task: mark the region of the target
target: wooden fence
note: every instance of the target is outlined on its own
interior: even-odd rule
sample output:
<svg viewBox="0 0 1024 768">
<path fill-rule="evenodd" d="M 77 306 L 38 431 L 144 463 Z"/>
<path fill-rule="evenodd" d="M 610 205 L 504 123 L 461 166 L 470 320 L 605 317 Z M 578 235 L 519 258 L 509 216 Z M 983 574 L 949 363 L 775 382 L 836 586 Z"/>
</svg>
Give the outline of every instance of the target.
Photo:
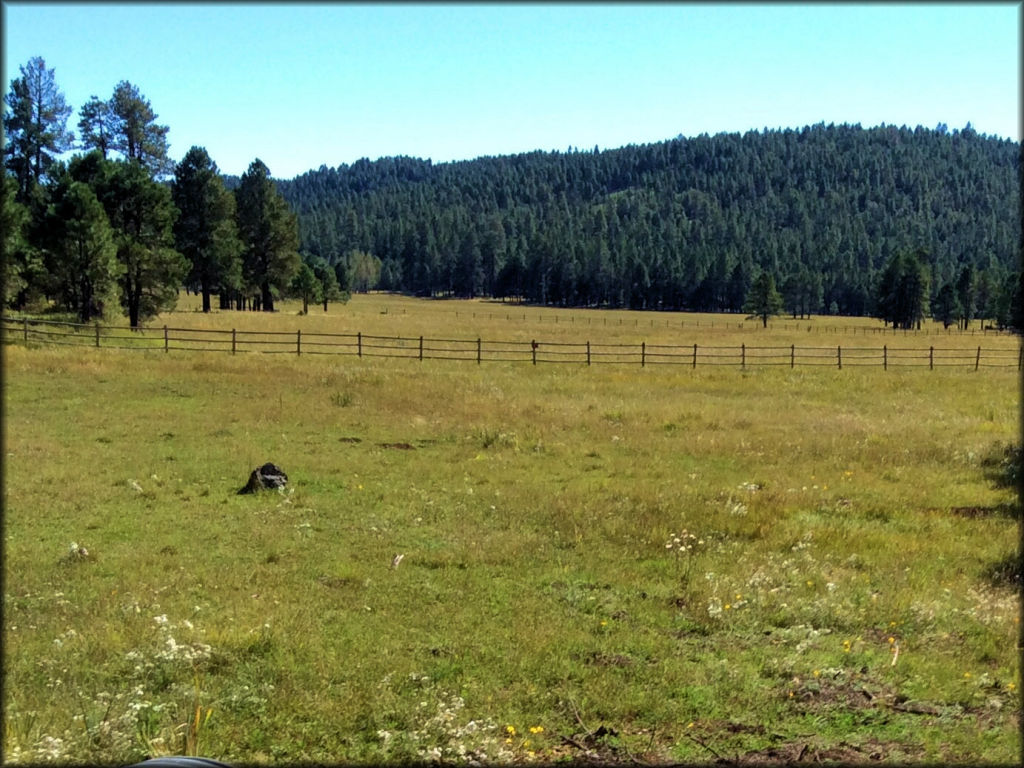
<svg viewBox="0 0 1024 768">
<path fill-rule="evenodd" d="M 840 369 L 854 366 L 944 368 L 952 367 L 976 371 L 984 367 L 1022 370 L 1023 349 L 929 347 L 925 348 L 844 346 L 737 346 L 640 344 L 549 341 L 536 340 L 526 341 L 387 336 L 352 333 L 283 332 L 173 328 L 167 326 L 133 331 L 129 328 L 78 324 L 34 319 L 2 317 L 2 343 L 35 343 L 168 352 L 175 350 L 206 351 L 235 354 L 248 352 L 268 353 L 467 361 L 479 364 L 486 362 L 520 362 L 534 364 L 595 364 L 700 366 L 725 365 L 743 368 L 761 366 L 822 366 Z"/>
<path fill-rule="evenodd" d="M 511 311 L 496 313 L 483 310 L 457 310 L 454 314 L 456 319 L 462 317 L 472 319 L 495 319 L 514 322 L 595 327 L 672 328 L 730 331 L 741 330 L 759 331 L 762 327 L 761 319 L 744 319 L 744 314 L 720 313 L 709 318 L 706 314 L 702 317 L 687 316 L 677 320 L 672 313 L 630 311 L 631 317 L 609 315 L 617 310 L 594 310 L 594 315 L 566 314 L 565 310 L 535 308 L 534 313 Z M 893 326 L 853 326 L 836 324 L 831 316 L 818 315 L 813 320 L 778 316 L 770 319 L 770 329 L 780 331 L 797 331 L 832 335 L 901 336 L 1003 336 L 1012 335 L 1012 331 L 999 329 L 979 322 L 978 326 L 965 329 L 954 326 L 941 328 L 936 326 L 912 330 L 897 328 Z M 398 313 L 405 314 L 405 309 L 399 309 Z M 637 317 L 638 313 L 648 317 Z"/>
</svg>

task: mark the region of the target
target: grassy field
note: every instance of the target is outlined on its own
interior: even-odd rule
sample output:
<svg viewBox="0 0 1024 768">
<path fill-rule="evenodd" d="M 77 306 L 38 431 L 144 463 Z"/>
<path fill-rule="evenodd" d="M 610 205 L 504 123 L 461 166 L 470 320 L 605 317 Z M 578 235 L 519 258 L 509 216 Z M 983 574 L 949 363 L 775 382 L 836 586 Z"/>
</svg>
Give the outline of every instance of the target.
<svg viewBox="0 0 1024 768">
<path fill-rule="evenodd" d="M 198 754 L 238 763 L 441 760 L 710 762 L 717 759 L 1012 763 L 1020 757 L 1019 596 L 1010 577 L 1018 548 L 1016 494 L 1005 482 L 1005 450 L 1019 439 L 1019 381 L 1016 369 L 945 370 L 530 366 L 518 364 L 106 350 L 9 346 L 4 347 L 4 760 L 123 763 L 158 754 Z M 627 342 L 685 337 L 683 343 L 878 344 L 872 320 L 778 320 L 766 331 L 741 318 L 556 310 L 359 295 L 348 304 L 299 316 L 293 303 L 274 314 L 193 312 L 192 298 L 151 325 L 268 330 L 581 339 L 584 319 Z M 290 475 L 288 492 L 236 496 L 254 466 L 273 460 Z M 898 343 L 1018 347 L 1014 336 L 939 334 L 933 326 Z"/>
</svg>

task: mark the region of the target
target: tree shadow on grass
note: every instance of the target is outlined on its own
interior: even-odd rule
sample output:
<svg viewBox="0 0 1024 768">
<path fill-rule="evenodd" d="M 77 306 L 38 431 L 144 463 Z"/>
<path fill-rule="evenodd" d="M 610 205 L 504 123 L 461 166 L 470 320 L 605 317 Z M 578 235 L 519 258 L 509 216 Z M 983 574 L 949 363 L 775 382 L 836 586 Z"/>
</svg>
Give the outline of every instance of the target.
<svg viewBox="0 0 1024 768">
<path fill-rule="evenodd" d="M 1022 591 L 1022 566 L 1019 551 L 1013 551 L 1000 560 L 988 566 L 984 572 L 985 577 L 993 586 L 1013 589 L 1019 593 Z"/>
<path fill-rule="evenodd" d="M 1022 464 L 1024 460 L 1024 449 L 1021 445 L 1012 443 L 998 446 L 982 461 L 982 467 L 986 477 L 998 488 L 1017 490 L 1016 496 L 1012 501 L 990 508 L 992 514 L 997 514 L 1020 521 L 1024 520 L 1024 508 L 1021 503 Z M 1012 589 L 1018 593 L 1022 593 L 1022 571 L 1021 554 L 1019 548 L 987 567 L 984 573 L 987 580 L 994 586 Z"/>
</svg>

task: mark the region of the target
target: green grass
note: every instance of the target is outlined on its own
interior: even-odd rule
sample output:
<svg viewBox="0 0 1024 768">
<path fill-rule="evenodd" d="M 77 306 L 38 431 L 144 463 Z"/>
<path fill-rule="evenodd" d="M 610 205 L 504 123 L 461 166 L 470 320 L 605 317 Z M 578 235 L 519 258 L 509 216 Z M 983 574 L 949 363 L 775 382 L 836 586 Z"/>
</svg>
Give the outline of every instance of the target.
<svg viewBox="0 0 1024 768">
<path fill-rule="evenodd" d="M 151 352 L 7 346 L 5 354 L 4 752 L 8 761 L 132 762 L 148 755 L 189 752 L 240 763 L 480 758 L 502 761 L 569 758 L 699 762 L 757 754 L 767 759 L 867 761 L 876 753 L 896 762 L 1009 762 L 1019 758 L 1019 612 L 1013 585 L 998 577 L 1018 543 L 1014 493 L 993 477 L 1007 445 L 1017 440 L 1019 394 L 1017 371 L 600 367 Z M 469 304 L 360 296 L 325 316 L 176 313 L 162 323 L 291 330 L 307 320 L 323 329 L 503 337 L 511 322 L 463 316 Z M 290 492 L 236 496 L 252 468 L 273 460 L 290 475 Z M 688 553 L 665 548 L 684 528 L 703 541 Z M 736 343 L 756 332 L 748 327 L 715 335 Z"/>
</svg>

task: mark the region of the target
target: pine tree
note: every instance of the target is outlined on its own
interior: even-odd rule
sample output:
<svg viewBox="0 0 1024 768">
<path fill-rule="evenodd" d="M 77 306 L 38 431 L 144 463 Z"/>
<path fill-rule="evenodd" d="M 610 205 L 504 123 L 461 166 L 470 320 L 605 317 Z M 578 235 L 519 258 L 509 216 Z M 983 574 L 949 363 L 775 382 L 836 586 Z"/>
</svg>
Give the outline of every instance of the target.
<svg viewBox="0 0 1024 768">
<path fill-rule="evenodd" d="M 138 162 L 104 160 L 97 150 L 87 155 L 76 157 L 69 166 L 70 177 L 89 184 L 106 211 L 113 233 L 119 262 L 123 268 L 120 279 L 120 301 L 132 328 L 140 328 L 143 321 L 174 305 L 188 269 L 188 260 L 174 249 L 173 224 L 177 214 L 169 188 L 153 180 L 146 169 Z"/>
<path fill-rule="evenodd" d="M 113 147 L 114 135 L 116 128 L 114 115 L 111 109 L 110 102 L 101 100 L 93 94 L 88 101 L 81 108 L 79 114 L 80 147 L 85 150 L 98 149 L 105 159 Z"/>
<path fill-rule="evenodd" d="M 15 181 L 4 172 L 0 177 L 0 231 L 2 237 L 4 304 L 18 308 L 23 307 L 27 293 L 41 270 L 34 268 L 38 260 L 34 255 L 27 241 L 26 232 L 29 217 L 28 208 L 15 200 Z"/>
<path fill-rule="evenodd" d="M 48 288 L 52 295 L 57 296 L 67 308 L 75 312 L 82 323 L 87 323 L 94 317 L 102 316 L 106 307 L 111 304 L 116 304 L 118 280 L 124 270 L 118 259 L 112 231 L 105 211 L 92 189 L 86 184 L 67 177 L 53 191 L 52 202 L 47 213 L 47 246 L 44 261 L 47 268 Z"/>
<path fill-rule="evenodd" d="M 322 284 L 317 278 L 312 267 L 307 262 L 302 262 L 291 283 L 290 288 L 292 295 L 302 299 L 303 305 L 303 314 L 308 314 L 309 302 L 317 302 L 321 300 Z"/>
<path fill-rule="evenodd" d="M 74 135 L 65 127 L 72 110 L 66 103 L 64 95 L 57 87 L 53 69 L 47 69 L 43 57 L 33 57 L 27 64 L 20 67 L 21 76 L 11 82 L 10 90 L 5 97 L 5 113 L 3 119 L 5 164 L 14 174 L 17 184 L 16 200 L 26 203 L 33 187 L 41 183 L 59 154 L 72 148 Z"/>
<path fill-rule="evenodd" d="M 968 264 L 962 268 L 956 284 L 956 293 L 959 307 L 958 322 L 958 327 L 963 330 L 967 329 L 974 318 L 976 307 L 976 283 L 973 268 Z"/>
<path fill-rule="evenodd" d="M 174 230 L 176 249 L 189 260 L 191 267 L 187 279 L 201 288 L 203 313 L 211 310 L 211 294 L 215 291 L 221 292 L 237 290 L 241 281 L 241 246 L 235 221 L 235 198 L 225 188 L 217 167 L 204 148 L 192 147 L 176 168 L 172 187 L 172 199 L 179 211 Z"/>
<path fill-rule="evenodd" d="M 783 308 L 783 301 L 776 288 L 774 277 L 769 272 L 762 272 L 753 283 L 743 311 L 750 313 L 749 318 L 759 317 L 762 321 L 763 327 L 767 327 L 769 317 L 779 314 Z"/>
<path fill-rule="evenodd" d="M 314 274 L 320 283 L 320 293 L 325 313 L 328 309 L 328 301 L 339 301 L 344 302 L 348 300 L 348 294 L 341 291 L 335 271 L 325 259 L 315 258 L 312 263 Z"/>
<path fill-rule="evenodd" d="M 921 249 L 914 253 L 898 252 L 890 260 L 880 278 L 876 294 L 876 312 L 879 317 L 899 329 L 909 330 L 920 326 L 928 299 L 930 278 L 927 254 Z"/>
<path fill-rule="evenodd" d="M 287 290 L 300 265 L 297 218 L 276 188 L 266 165 L 256 158 L 250 165 L 235 193 L 237 227 L 242 246 L 243 281 L 249 290 L 259 291 L 259 306 L 264 311 L 274 311 L 274 295 L 280 295 Z"/>
<path fill-rule="evenodd" d="M 110 146 L 128 159 L 139 162 L 154 178 L 173 173 L 174 165 L 167 155 L 167 139 L 168 127 L 156 124 L 157 115 L 153 110 L 149 101 L 140 92 L 136 86 L 127 81 L 121 81 L 116 87 L 109 103 L 109 110 L 112 117 L 113 139 Z"/>
<path fill-rule="evenodd" d="M 950 283 L 946 283 L 937 294 L 932 307 L 932 317 L 943 324 L 945 330 L 957 320 L 961 311 L 954 286 Z"/>
</svg>

